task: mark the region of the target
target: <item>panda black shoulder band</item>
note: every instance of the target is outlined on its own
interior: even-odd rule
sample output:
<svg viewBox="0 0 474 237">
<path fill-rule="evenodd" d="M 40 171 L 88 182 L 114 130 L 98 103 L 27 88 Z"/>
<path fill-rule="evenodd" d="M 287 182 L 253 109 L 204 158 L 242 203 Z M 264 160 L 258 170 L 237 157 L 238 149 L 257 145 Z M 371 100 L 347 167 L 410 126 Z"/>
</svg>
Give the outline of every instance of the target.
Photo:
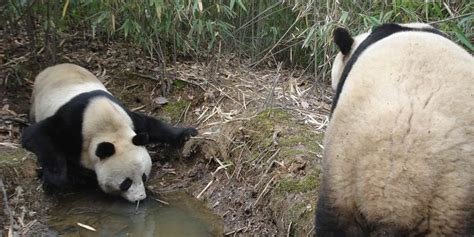
<svg viewBox="0 0 474 237">
<path fill-rule="evenodd" d="M 345 66 L 340 79 L 339 80 L 336 91 L 331 108 L 330 116 L 331 116 L 335 109 L 341 92 L 348 75 L 354 64 L 357 60 L 360 55 L 371 45 L 382 39 L 383 39 L 395 33 L 409 31 L 415 31 L 433 33 L 441 36 L 446 37 L 446 35 L 440 31 L 434 28 L 430 28 L 426 27 L 422 28 L 413 28 L 400 25 L 396 24 L 385 24 L 374 28 L 368 36 L 357 48 L 355 52 L 351 55 L 349 60 Z"/>
</svg>

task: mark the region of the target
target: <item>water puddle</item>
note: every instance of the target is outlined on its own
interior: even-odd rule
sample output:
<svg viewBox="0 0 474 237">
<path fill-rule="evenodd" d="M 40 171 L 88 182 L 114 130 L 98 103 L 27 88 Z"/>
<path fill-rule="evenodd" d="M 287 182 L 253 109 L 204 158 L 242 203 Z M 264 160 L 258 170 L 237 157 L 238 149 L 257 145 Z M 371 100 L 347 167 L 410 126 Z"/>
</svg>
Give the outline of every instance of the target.
<svg viewBox="0 0 474 237">
<path fill-rule="evenodd" d="M 60 199 L 58 204 L 50 213 L 48 224 L 58 235 L 74 237 L 79 236 L 113 236 L 174 237 L 198 237 L 223 236 L 223 223 L 221 218 L 206 207 L 202 202 L 187 194 L 179 192 L 166 194 L 160 197 L 160 200 L 165 200 L 168 204 L 164 204 L 158 201 L 152 196 L 140 203 L 137 210 L 135 204 L 97 192 L 70 195 Z M 93 227 L 95 231 L 88 230 L 87 226 Z M 86 228 L 79 226 L 82 224 L 87 225 Z"/>
</svg>

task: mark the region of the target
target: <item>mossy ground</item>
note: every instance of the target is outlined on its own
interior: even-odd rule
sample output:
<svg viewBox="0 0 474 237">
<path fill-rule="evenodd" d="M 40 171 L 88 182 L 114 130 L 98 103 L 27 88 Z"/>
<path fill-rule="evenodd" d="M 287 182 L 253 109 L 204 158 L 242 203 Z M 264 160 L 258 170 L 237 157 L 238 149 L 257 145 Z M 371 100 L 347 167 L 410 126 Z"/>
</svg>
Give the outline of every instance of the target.
<svg viewBox="0 0 474 237">
<path fill-rule="evenodd" d="M 287 168 L 274 170 L 278 177 L 270 198 L 274 204 L 271 207 L 277 216 L 281 217 L 281 225 L 287 225 L 291 222 L 293 226 L 291 233 L 292 236 L 298 236 L 304 233 L 308 233 L 313 226 L 313 220 L 317 195 L 320 184 L 320 167 L 318 155 L 322 152 L 321 146 L 324 135 L 312 130 L 306 125 L 298 121 L 290 114 L 283 110 L 277 109 L 271 111 L 267 110 L 260 113 L 246 124 L 250 132 L 251 141 L 254 143 L 253 154 L 249 157 L 251 159 L 259 156 L 262 150 L 266 148 L 280 149 L 278 156 L 274 159 Z M 275 132 L 278 136 L 275 140 Z"/>
<path fill-rule="evenodd" d="M 260 113 L 248 123 L 249 127 L 252 131 L 251 137 L 253 142 L 257 144 L 261 147 L 267 147 L 271 145 L 273 141 L 273 135 L 275 131 L 283 130 L 284 124 L 291 121 L 291 115 L 284 111 L 279 109 L 274 110 L 267 110 Z"/>
<path fill-rule="evenodd" d="M 19 164 L 26 158 L 30 156 L 30 153 L 23 149 L 19 148 L 4 148 L 0 147 L 0 165 L 5 164 Z"/>
<path fill-rule="evenodd" d="M 171 122 L 175 122 L 179 121 L 181 117 L 182 117 L 188 107 L 191 103 L 190 101 L 184 100 L 183 99 L 178 101 L 173 102 L 169 102 L 169 103 L 163 106 L 163 112 L 160 114 Z"/>
<path fill-rule="evenodd" d="M 277 140 L 278 145 L 282 150 L 280 154 L 281 157 L 288 157 L 296 154 L 307 153 L 317 154 L 322 151 L 319 145 L 322 141 L 323 135 L 310 130 L 308 126 L 297 122 L 288 112 L 278 109 L 275 110 L 267 110 L 260 113 L 247 124 L 251 132 L 252 141 L 260 147 L 269 147 L 274 141 L 274 133 L 276 132 L 278 137 Z M 300 149 L 302 145 L 305 149 Z"/>
<path fill-rule="evenodd" d="M 282 193 L 290 193 L 299 192 L 304 193 L 316 190 L 319 188 L 320 182 L 319 178 L 320 172 L 321 171 L 317 168 L 316 168 L 302 178 L 296 177 L 290 177 L 281 179 L 278 183 L 276 187 L 276 191 Z"/>
</svg>

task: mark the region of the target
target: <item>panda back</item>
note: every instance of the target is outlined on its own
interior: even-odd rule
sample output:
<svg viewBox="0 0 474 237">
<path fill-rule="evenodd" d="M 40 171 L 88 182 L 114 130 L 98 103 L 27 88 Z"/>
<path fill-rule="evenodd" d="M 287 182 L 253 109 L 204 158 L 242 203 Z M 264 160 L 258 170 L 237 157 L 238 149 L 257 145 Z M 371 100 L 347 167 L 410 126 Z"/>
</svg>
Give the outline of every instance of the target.
<svg viewBox="0 0 474 237">
<path fill-rule="evenodd" d="M 420 222 L 428 213 L 430 204 L 439 212 L 448 208 L 444 203 L 430 203 L 436 197 L 451 197 L 451 202 L 461 205 L 467 210 L 472 210 L 473 185 L 474 151 L 474 58 L 460 47 L 442 36 L 425 32 L 400 32 L 383 39 L 370 46 L 359 56 L 348 75 L 325 136 L 325 150 L 324 169 L 327 184 L 335 192 L 330 195 L 341 209 L 351 210 L 355 204 L 369 222 L 408 227 Z M 462 221 L 452 219 L 453 223 Z"/>
<path fill-rule="evenodd" d="M 460 47 L 444 37 L 432 33 L 411 31 L 398 33 L 381 40 L 367 48 L 354 64 L 352 69 L 349 73 L 343 89 L 341 93 L 337 111 L 333 114 L 335 118 L 340 113 L 349 113 L 345 116 L 355 117 L 354 112 L 360 112 L 361 118 L 389 113 L 397 113 L 392 110 L 396 107 L 414 106 L 419 107 L 428 113 L 435 111 L 426 111 L 431 108 L 447 114 L 466 113 L 461 110 L 474 108 L 472 91 L 474 87 L 474 58 Z"/>
<path fill-rule="evenodd" d="M 31 116 L 35 122 L 38 122 L 53 115 L 60 107 L 68 102 L 74 97 L 82 93 L 97 90 L 107 91 L 101 82 L 91 73 L 82 67 L 72 64 L 60 64 L 55 66 L 49 67 L 44 70 L 36 77 L 33 91 Z"/>
</svg>

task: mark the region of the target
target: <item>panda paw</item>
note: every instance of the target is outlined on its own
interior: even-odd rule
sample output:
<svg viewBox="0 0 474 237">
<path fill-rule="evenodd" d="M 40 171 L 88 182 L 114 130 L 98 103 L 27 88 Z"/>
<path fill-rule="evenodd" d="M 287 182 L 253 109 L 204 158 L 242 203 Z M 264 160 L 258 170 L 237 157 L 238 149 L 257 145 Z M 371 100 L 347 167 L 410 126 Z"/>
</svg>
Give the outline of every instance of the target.
<svg viewBox="0 0 474 237">
<path fill-rule="evenodd" d="M 57 188 L 61 188 L 65 187 L 68 182 L 68 179 L 66 171 L 64 170 L 52 169 L 45 168 L 37 170 L 38 174 L 39 177 L 44 181 L 44 185 L 47 187 L 49 186 Z"/>
<path fill-rule="evenodd" d="M 183 128 L 180 132 L 177 138 L 175 145 L 180 148 L 184 146 L 184 145 L 190 138 L 195 136 L 199 134 L 198 133 L 197 129 L 190 127 L 188 128 Z"/>
</svg>

